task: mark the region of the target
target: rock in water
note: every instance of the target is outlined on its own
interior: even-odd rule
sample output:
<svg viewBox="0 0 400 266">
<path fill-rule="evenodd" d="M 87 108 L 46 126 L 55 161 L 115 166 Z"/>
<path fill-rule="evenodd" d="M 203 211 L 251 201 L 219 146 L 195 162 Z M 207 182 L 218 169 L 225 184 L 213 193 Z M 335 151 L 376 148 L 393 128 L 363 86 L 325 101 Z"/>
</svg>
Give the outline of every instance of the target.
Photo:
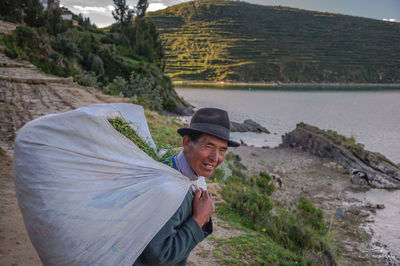
<svg viewBox="0 0 400 266">
<path fill-rule="evenodd" d="M 348 169 L 353 176 L 353 182 L 366 182 L 369 186 L 377 188 L 396 189 L 400 189 L 400 167 L 389 160 L 382 154 L 365 150 L 362 144 L 355 143 L 354 138 L 347 138 L 338 134 L 339 133 L 329 130 L 322 130 L 316 127 L 303 123 L 299 123 L 294 130 L 282 136 L 282 143 L 279 147 L 298 147 L 317 156 L 331 159 Z"/>
<path fill-rule="evenodd" d="M 270 134 L 270 133 L 267 129 L 256 122 L 250 119 L 248 119 L 243 122 L 244 123 L 231 122 L 231 132 L 248 132 L 263 133 Z"/>
</svg>

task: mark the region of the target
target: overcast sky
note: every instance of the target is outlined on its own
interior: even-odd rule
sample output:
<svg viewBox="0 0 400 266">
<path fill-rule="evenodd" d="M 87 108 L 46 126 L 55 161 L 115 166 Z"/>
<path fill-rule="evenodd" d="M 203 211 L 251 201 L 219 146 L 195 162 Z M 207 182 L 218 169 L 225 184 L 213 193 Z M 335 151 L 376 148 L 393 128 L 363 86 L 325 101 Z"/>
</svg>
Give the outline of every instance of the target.
<svg viewBox="0 0 400 266">
<path fill-rule="evenodd" d="M 245 2 L 264 5 L 279 5 L 311 10 L 365 17 L 372 18 L 380 20 L 385 19 L 400 22 L 400 0 L 246 0 Z M 89 17 L 97 26 L 102 27 L 112 24 L 114 21 L 111 12 L 114 9 L 112 0 L 61 0 L 61 4 L 65 6 L 75 13 L 81 13 Z M 184 2 L 186 0 L 149 0 L 150 5 L 148 10 L 153 11 Z M 127 0 L 128 5 L 136 5 L 137 1 Z"/>
</svg>

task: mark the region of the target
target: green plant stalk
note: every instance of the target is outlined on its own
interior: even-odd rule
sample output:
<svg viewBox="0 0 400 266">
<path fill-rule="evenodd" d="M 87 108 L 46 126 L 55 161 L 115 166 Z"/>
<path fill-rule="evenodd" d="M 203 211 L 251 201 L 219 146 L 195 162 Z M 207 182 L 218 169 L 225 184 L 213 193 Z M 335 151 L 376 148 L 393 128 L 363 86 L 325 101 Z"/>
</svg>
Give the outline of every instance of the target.
<svg viewBox="0 0 400 266">
<path fill-rule="evenodd" d="M 117 118 L 109 119 L 108 120 L 115 129 L 130 140 L 139 148 L 147 154 L 154 159 L 155 157 L 156 159 L 156 153 L 153 148 L 152 148 L 138 135 L 136 131 L 131 128 L 130 125 L 131 123 L 125 121 L 118 117 Z"/>
</svg>

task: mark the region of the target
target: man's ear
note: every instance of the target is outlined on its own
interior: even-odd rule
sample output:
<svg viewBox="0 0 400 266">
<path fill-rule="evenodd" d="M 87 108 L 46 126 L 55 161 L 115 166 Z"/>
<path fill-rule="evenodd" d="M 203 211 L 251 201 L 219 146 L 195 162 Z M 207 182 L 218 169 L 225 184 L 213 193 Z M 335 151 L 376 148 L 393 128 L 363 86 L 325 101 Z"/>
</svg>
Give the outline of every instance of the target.
<svg viewBox="0 0 400 266">
<path fill-rule="evenodd" d="M 190 139 L 188 135 L 184 135 L 183 138 L 182 142 L 184 149 L 188 149 L 190 143 Z"/>
</svg>

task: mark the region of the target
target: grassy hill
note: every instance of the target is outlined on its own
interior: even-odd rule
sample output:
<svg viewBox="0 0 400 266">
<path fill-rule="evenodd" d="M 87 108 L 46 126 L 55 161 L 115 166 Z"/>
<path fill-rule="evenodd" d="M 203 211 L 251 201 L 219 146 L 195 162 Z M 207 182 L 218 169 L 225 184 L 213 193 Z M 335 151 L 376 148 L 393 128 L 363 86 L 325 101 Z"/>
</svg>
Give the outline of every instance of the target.
<svg viewBox="0 0 400 266">
<path fill-rule="evenodd" d="M 167 63 L 165 71 L 177 80 L 273 81 L 288 82 L 350 82 L 391 83 L 400 82 L 400 24 L 357 17 L 287 8 L 256 5 L 243 2 L 222 0 L 207 0 L 184 3 L 148 14 L 155 23 L 165 44 Z"/>
</svg>

